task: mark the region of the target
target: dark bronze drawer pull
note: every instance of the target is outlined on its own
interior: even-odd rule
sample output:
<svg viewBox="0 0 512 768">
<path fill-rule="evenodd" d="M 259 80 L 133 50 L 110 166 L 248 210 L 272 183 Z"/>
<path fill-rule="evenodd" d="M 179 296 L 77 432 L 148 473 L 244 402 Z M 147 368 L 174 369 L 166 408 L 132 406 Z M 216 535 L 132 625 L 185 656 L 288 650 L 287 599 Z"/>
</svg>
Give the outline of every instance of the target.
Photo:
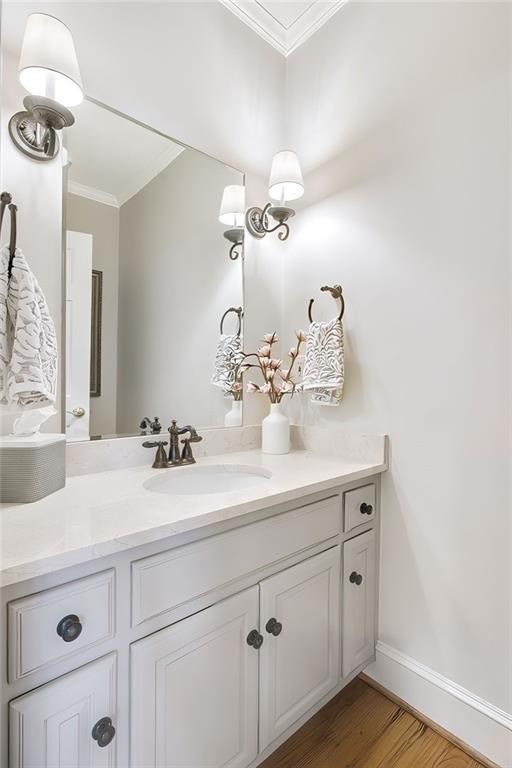
<svg viewBox="0 0 512 768">
<path fill-rule="evenodd" d="M 116 732 L 110 717 L 103 717 L 94 726 L 91 733 L 93 740 L 97 741 L 99 747 L 107 747 L 112 741 Z"/>
<path fill-rule="evenodd" d="M 262 635 L 254 628 L 248 635 L 246 640 L 248 645 L 255 648 L 257 650 L 262 646 L 264 639 Z"/>
<path fill-rule="evenodd" d="M 372 515 L 373 511 L 373 505 L 363 502 L 360 506 L 360 510 L 361 514 L 363 514 Z"/>
<path fill-rule="evenodd" d="M 78 616 L 73 613 L 62 618 L 58 624 L 56 630 L 58 635 L 66 642 L 71 642 L 77 639 L 81 633 L 83 628 Z"/>
<path fill-rule="evenodd" d="M 350 575 L 349 579 L 350 583 L 360 586 L 363 580 L 363 576 L 355 571 L 353 571 Z"/>
<path fill-rule="evenodd" d="M 272 617 L 274 618 L 269 619 L 267 623 L 265 628 L 268 633 L 273 635 L 277 637 L 281 633 L 282 629 L 282 623 L 278 622 L 276 618 Z"/>
</svg>

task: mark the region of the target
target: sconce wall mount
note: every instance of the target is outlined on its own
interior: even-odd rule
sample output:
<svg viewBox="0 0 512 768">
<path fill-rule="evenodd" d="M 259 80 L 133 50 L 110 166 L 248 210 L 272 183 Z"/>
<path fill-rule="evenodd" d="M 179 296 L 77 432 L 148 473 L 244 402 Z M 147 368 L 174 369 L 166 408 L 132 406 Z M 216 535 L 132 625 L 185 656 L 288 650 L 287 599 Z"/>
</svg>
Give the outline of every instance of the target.
<svg viewBox="0 0 512 768">
<path fill-rule="evenodd" d="M 75 120 L 73 115 L 67 108 L 51 99 L 40 96 L 26 96 L 23 102 L 26 110 L 15 113 L 9 121 L 9 133 L 13 142 L 21 152 L 33 159 L 45 161 L 55 159 L 61 146 L 56 132 L 74 124 Z"/>
<path fill-rule="evenodd" d="M 282 150 L 274 155 L 270 174 L 268 192 L 271 199 L 277 201 L 273 203 L 267 203 L 263 208 L 256 206 L 251 207 L 246 211 L 245 222 L 247 229 L 252 236 L 258 239 L 264 238 L 266 234 L 278 231 L 278 237 L 282 242 L 288 239 L 290 229 L 287 221 L 295 215 L 295 210 L 287 206 L 285 202 L 301 197 L 304 192 L 304 184 L 299 161 L 296 153 L 291 150 Z"/>
<path fill-rule="evenodd" d="M 256 238 L 261 239 L 267 234 L 282 229 L 278 234 L 279 240 L 284 241 L 289 237 L 290 228 L 287 223 L 288 219 L 294 216 L 296 212 L 292 209 L 284 206 L 275 206 L 269 202 L 263 209 L 259 207 L 255 206 L 249 208 L 246 213 L 246 226 L 251 235 Z M 273 226 L 270 226 L 270 216 L 277 223 Z"/>
</svg>

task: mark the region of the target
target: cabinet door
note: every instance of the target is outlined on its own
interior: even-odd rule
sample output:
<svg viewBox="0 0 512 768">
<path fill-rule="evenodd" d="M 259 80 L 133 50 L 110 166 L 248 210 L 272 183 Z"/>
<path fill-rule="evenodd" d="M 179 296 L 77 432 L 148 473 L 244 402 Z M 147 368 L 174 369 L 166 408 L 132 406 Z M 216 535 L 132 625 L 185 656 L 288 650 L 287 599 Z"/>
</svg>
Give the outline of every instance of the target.
<svg viewBox="0 0 512 768">
<path fill-rule="evenodd" d="M 347 676 L 355 669 L 373 657 L 375 646 L 376 573 L 375 553 L 375 534 L 372 530 L 344 543 L 343 591 L 343 631 L 342 635 L 343 647 L 342 651 L 343 663 L 342 667 L 343 677 Z"/>
<path fill-rule="evenodd" d="M 340 619 L 340 547 L 335 547 L 261 582 L 261 633 L 265 637 L 260 653 L 260 752 L 277 737 L 335 686 L 339 679 Z"/>
<path fill-rule="evenodd" d="M 246 642 L 248 634 L 258 627 L 258 587 L 254 587 L 131 645 L 132 692 L 131 697 L 131 768 L 244 768 L 257 756 L 258 652 Z"/>
<path fill-rule="evenodd" d="M 113 768 L 115 764 L 116 654 L 111 654 L 104 658 L 86 665 L 9 703 L 10 729 L 10 768 Z"/>
</svg>

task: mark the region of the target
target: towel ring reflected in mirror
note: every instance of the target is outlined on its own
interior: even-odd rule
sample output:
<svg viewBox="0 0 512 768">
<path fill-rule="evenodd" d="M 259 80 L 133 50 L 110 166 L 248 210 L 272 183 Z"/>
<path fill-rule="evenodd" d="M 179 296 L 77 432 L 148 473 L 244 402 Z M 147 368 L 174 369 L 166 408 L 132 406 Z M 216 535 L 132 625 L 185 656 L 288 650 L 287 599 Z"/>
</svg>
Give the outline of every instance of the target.
<svg viewBox="0 0 512 768">
<path fill-rule="evenodd" d="M 322 286 L 321 291 L 325 292 L 327 291 L 331 293 L 332 297 L 336 300 L 340 300 L 341 305 L 338 320 L 341 321 L 343 317 L 345 309 L 345 302 L 343 297 L 341 285 L 336 284 L 333 286 Z M 311 298 L 309 303 L 308 310 L 309 321 L 312 323 L 313 322 L 312 313 L 312 309 L 315 299 Z"/>
<path fill-rule="evenodd" d="M 237 308 L 231 307 L 226 310 L 222 316 L 220 323 L 220 330 L 221 336 L 223 333 L 223 327 L 224 321 L 227 315 L 231 313 L 236 313 L 238 318 L 238 327 L 236 335 L 239 337 L 241 334 L 243 313 L 243 309 L 241 306 Z"/>
</svg>

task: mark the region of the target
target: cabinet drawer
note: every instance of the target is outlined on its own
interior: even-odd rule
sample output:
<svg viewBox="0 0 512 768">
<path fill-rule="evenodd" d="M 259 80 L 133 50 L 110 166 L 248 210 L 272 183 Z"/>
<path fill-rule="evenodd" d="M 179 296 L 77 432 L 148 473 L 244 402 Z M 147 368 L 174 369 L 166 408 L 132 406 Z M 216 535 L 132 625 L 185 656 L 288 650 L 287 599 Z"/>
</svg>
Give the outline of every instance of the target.
<svg viewBox="0 0 512 768">
<path fill-rule="evenodd" d="M 10 754 L 9 768 L 69 768 L 73 767 L 102 768 L 115 768 L 116 697 L 116 654 L 110 654 L 41 687 L 10 702 L 9 707 Z"/>
<path fill-rule="evenodd" d="M 341 519 L 340 499 L 337 495 L 289 512 L 156 555 L 132 563 L 132 622 L 134 626 L 148 619 L 222 586 L 243 576 L 337 535 L 340 531 Z"/>
<path fill-rule="evenodd" d="M 94 575 L 11 602 L 8 606 L 8 634 L 9 682 L 13 682 L 112 637 L 114 633 L 114 569 Z"/>
<path fill-rule="evenodd" d="M 346 677 L 358 667 L 373 658 L 375 646 L 376 582 L 376 559 L 375 532 L 371 530 L 345 542 L 343 549 L 343 589 L 342 676 Z"/>
<path fill-rule="evenodd" d="M 375 509 L 376 497 L 374 484 L 370 484 L 344 493 L 344 531 L 347 532 L 358 526 L 368 522 L 375 518 Z"/>
</svg>

